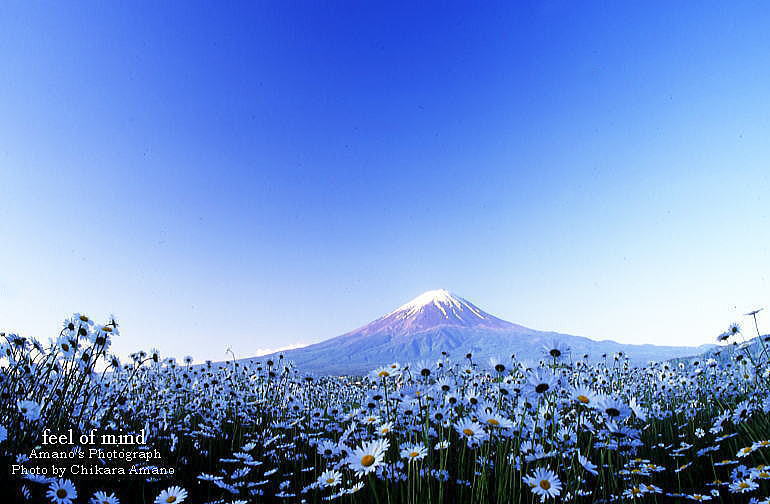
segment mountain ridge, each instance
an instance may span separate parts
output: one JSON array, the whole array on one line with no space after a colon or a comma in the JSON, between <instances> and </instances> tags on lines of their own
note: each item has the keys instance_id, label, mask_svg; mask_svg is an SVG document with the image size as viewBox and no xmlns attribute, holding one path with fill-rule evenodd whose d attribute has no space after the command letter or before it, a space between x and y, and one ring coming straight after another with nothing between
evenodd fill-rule
<instances>
[{"instance_id":1,"label":"mountain ridge","mask_svg":"<svg viewBox=\"0 0 770 504\"><path fill-rule=\"evenodd\" d=\"M636 365L651 360L664 360L701 353L708 348L702 347L642 345L622 344L612 340L599 341L584 337L550 331L540 331L504 320L488 313L469 301L442 288L426 292L371 322L336 337L297 349L279 352L286 358L295 362L301 370L322 374L363 374L379 366L395 362L403 363L441 358L443 351L454 357L463 357L470 352L477 363L493 359L510 359L513 354L519 360L536 361L543 355L543 346L555 343L569 347L576 358L588 353L594 360L623 351Z\"/></svg>"}]
</instances>

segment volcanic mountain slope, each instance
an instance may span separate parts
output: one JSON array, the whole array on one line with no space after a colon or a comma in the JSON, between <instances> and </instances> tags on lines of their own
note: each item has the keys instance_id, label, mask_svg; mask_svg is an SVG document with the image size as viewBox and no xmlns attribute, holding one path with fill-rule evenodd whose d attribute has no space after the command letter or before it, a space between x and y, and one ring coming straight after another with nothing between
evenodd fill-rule
<instances>
[{"instance_id":1,"label":"volcanic mountain slope","mask_svg":"<svg viewBox=\"0 0 770 504\"><path fill-rule=\"evenodd\" d=\"M580 357L586 353L595 359L618 352L625 352L636 363L698 354L705 350L701 347L680 347L645 345L627 345L608 340L597 341L582 337L559 333L538 331L500 319L485 312L470 302L445 290L432 290L424 293L384 316L364 326L342 335L310 346L283 352L284 357L295 362L300 370L324 374L363 374L377 367L394 362L404 363L427 359L432 360L439 358L445 351L453 358L462 358L469 352L473 354L474 361L486 364L493 357L505 362L514 354L518 359L537 361L543 354L543 346L557 342L570 348L573 355Z\"/></svg>"}]
</instances>

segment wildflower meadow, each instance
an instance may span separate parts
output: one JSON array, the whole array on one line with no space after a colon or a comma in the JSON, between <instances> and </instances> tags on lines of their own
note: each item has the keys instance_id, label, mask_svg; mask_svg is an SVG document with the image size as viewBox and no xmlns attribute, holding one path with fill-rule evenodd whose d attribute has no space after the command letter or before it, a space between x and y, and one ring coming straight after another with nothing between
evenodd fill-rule
<instances>
[{"instance_id":1,"label":"wildflower meadow","mask_svg":"<svg viewBox=\"0 0 770 504\"><path fill-rule=\"evenodd\" d=\"M345 503L670 502L704 501L770 503L770 373L768 340L753 324L733 325L717 339L727 343L713 354L634 367L625 355L577 356L559 342L544 347L540 362L523 362L510 355L479 363L471 355L444 355L430 362L384 363L366 376L313 376L279 356L197 365L190 356L178 361L153 351L134 353L126 363L110 353L111 342L121 335L115 319L99 325L85 315L76 314L64 321L61 333L47 344L12 333L0 337L0 447L5 481L3 502L117 504L163 503L238 504L268 502L306 503L337 502ZM10 467L33 467L31 456L50 433L70 433L75 440L93 431L143 437L130 451L96 450L96 467L79 464L77 454L94 448L77 443L54 454L68 471L63 477L30 471L12 476Z\"/></svg>"}]
</instances>

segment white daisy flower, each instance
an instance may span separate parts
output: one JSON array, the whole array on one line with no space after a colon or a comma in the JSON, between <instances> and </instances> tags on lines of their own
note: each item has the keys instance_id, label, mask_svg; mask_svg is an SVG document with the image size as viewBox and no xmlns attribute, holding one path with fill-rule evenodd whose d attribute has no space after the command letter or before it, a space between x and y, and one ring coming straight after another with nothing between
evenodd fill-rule
<instances>
[{"instance_id":1,"label":"white daisy flower","mask_svg":"<svg viewBox=\"0 0 770 504\"><path fill-rule=\"evenodd\" d=\"M342 474L338 471L334 470L327 470L320 475L317 480L317 483L323 488L338 486L341 482L342 478Z\"/></svg>"},{"instance_id":2,"label":"white daisy flower","mask_svg":"<svg viewBox=\"0 0 770 504\"><path fill-rule=\"evenodd\" d=\"M386 439L378 439L364 444L357 448L353 449L346 462L357 475L364 475L375 471L377 467L383 463L386 452L389 447L389 441Z\"/></svg>"},{"instance_id":3,"label":"white daisy flower","mask_svg":"<svg viewBox=\"0 0 770 504\"><path fill-rule=\"evenodd\" d=\"M383 379L395 377L399 375L399 368L394 368L390 366L384 366L376 369L371 372L371 376L376 379Z\"/></svg>"},{"instance_id":4,"label":"white daisy flower","mask_svg":"<svg viewBox=\"0 0 770 504\"><path fill-rule=\"evenodd\" d=\"M562 488L561 483L557 475L551 470L542 468L538 468L529 476L524 481L529 485L533 493L537 495L542 499L549 498L554 498L560 495Z\"/></svg>"},{"instance_id":5,"label":"white daisy flower","mask_svg":"<svg viewBox=\"0 0 770 504\"><path fill-rule=\"evenodd\" d=\"M758 488L758 484L750 479L743 479L732 482L729 486L730 493L745 493L750 492Z\"/></svg>"},{"instance_id":6,"label":"white daisy flower","mask_svg":"<svg viewBox=\"0 0 770 504\"><path fill-rule=\"evenodd\" d=\"M427 449L424 445L420 444L410 443L402 445L400 452L400 457L407 460L410 462L414 462L422 460L428 454Z\"/></svg>"},{"instance_id":7,"label":"white daisy flower","mask_svg":"<svg viewBox=\"0 0 770 504\"><path fill-rule=\"evenodd\" d=\"M478 423L466 418L460 421L455 424L455 430L464 438L469 441L480 441L484 439L485 435L483 427Z\"/></svg>"},{"instance_id":8,"label":"white daisy flower","mask_svg":"<svg viewBox=\"0 0 770 504\"><path fill-rule=\"evenodd\" d=\"M77 498L77 492L74 485L70 480L58 479L51 482L49 486L49 489L46 494L53 504L72 504L73 500Z\"/></svg>"},{"instance_id":9,"label":"white daisy flower","mask_svg":"<svg viewBox=\"0 0 770 504\"><path fill-rule=\"evenodd\" d=\"M90 500L90 504L120 504L119 500L114 493L108 494L103 491L97 491L94 495Z\"/></svg>"},{"instance_id":10,"label":"white daisy flower","mask_svg":"<svg viewBox=\"0 0 770 504\"><path fill-rule=\"evenodd\" d=\"M393 427L393 422L386 422L377 427L377 431L380 436L384 436L388 434L392 431Z\"/></svg>"},{"instance_id":11,"label":"white daisy flower","mask_svg":"<svg viewBox=\"0 0 770 504\"><path fill-rule=\"evenodd\" d=\"M188 497L188 492L184 488L177 486L173 486L161 492L155 500L153 504L179 504L183 502Z\"/></svg>"}]
</instances>

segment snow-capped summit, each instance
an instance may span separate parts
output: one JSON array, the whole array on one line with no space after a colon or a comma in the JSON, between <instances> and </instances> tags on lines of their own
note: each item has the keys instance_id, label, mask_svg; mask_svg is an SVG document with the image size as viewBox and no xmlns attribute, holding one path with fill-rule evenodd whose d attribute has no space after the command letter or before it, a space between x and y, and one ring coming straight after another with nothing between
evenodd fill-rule
<instances>
[{"instance_id":1,"label":"snow-capped summit","mask_svg":"<svg viewBox=\"0 0 770 504\"><path fill-rule=\"evenodd\" d=\"M521 330L526 329L505 321L486 313L468 301L444 289L438 289L425 292L386 315L352 332L368 334L385 330L394 335L399 335L441 327L474 327L492 329L516 329Z\"/></svg>"},{"instance_id":2,"label":"snow-capped summit","mask_svg":"<svg viewBox=\"0 0 770 504\"><path fill-rule=\"evenodd\" d=\"M484 315L480 310L467 301L459 297L444 289L438 289L425 292L407 303L399 307L388 315L399 313L404 318L416 315L428 307L434 307L441 311L448 320L451 315L461 320L465 314L466 310L473 316L483 319Z\"/></svg>"}]
</instances>

